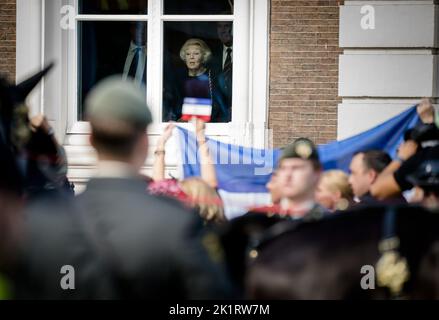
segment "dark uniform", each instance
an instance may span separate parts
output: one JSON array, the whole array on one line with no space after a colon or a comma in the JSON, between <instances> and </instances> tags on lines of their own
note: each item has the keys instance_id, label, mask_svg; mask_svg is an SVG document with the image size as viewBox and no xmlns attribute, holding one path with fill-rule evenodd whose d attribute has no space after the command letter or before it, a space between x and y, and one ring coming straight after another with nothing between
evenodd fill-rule
<instances>
[{"instance_id":1,"label":"dark uniform","mask_svg":"<svg viewBox=\"0 0 439 320\"><path fill-rule=\"evenodd\" d=\"M214 236L203 233L201 218L193 213L184 209L174 201L148 195L145 179L135 175L137 167L125 159L123 172L112 177L106 176L90 180L84 193L74 199L66 198L43 199L33 202L29 208L25 225L25 234L20 251L20 260L13 276L18 298L33 299L115 299L124 298L149 299L210 299L231 297L231 286L222 267L218 250L219 245ZM114 77L99 84L87 100L87 111L101 121L119 121L120 127L130 126L143 133L152 119L144 99L143 92L132 83ZM61 274L66 267L74 270L74 291L62 284L67 274ZM117 136L110 143L120 143ZM109 151L114 161L120 159ZM129 142L139 142L133 138Z\"/></svg>"},{"instance_id":2,"label":"dark uniform","mask_svg":"<svg viewBox=\"0 0 439 320\"><path fill-rule=\"evenodd\" d=\"M236 296L223 265L223 258L219 242L215 234L204 231L201 219L195 214L184 209L175 201L146 194L146 184L142 179L108 178L90 180L87 190L76 199L70 197L49 199L45 198L35 201L27 208L24 226L24 235L13 268L5 270L13 285L14 299L59 299L66 300L89 299L229 299ZM74 285L72 289L62 287L62 280L66 275L61 272L66 265L74 269Z\"/></svg>"},{"instance_id":3,"label":"dark uniform","mask_svg":"<svg viewBox=\"0 0 439 320\"><path fill-rule=\"evenodd\" d=\"M147 186L144 180L134 174L139 168L126 160L121 160L114 150L108 153L112 160L127 161L122 163L126 170L114 177L106 175L90 180L84 193L78 196L77 202L80 212L84 213L80 217L85 235L109 271L115 292L119 298L176 299L209 299L230 297L230 285L222 269L219 255L218 242L212 234L204 234L201 219L191 212L184 209L173 200L160 198L147 194ZM90 94L86 101L87 110L95 138L99 140L98 127L106 124L107 120L123 124L142 133L153 120L146 105L143 92L130 83L113 77L100 83ZM113 128L102 129L104 136L113 134ZM117 139L117 134L116 139L106 140L109 146ZM130 141L139 142L138 138L131 137ZM136 150L127 150L137 156ZM97 147L98 154L102 151Z\"/></svg>"},{"instance_id":4,"label":"dark uniform","mask_svg":"<svg viewBox=\"0 0 439 320\"><path fill-rule=\"evenodd\" d=\"M78 218L80 213L72 197L66 196L60 196L49 198L39 198L33 201L26 209L23 230L23 236L19 246L16 262L8 272L13 288L13 299L35 300L58 299L66 300L89 299L108 299L117 298L112 281L112 276L106 264L95 251L86 236ZM68 282L72 287L67 288L62 286L62 281L65 276L73 276L72 280ZM73 268L73 274L61 273L63 268Z\"/></svg>"},{"instance_id":5,"label":"dark uniform","mask_svg":"<svg viewBox=\"0 0 439 320\"><path fill-rule=\"evenodd\" d=\"M139 179L111 178L98 178L90 181L86 191L77 198L85 214L83 218L83 224L90 241L109 267L116 290L121 298L173 299L210 299L231 298L231 288L219 261L215 261L218 250L213 242L213 235L203 233L202 222L197 216L185 210L174 201L147 195L145 182Z\"/></svg>"},{"instance_id":6,"label":"dark uniform","mask_svg":"<svg viewBox=\"0 0 439 320\"><path fill-rule=\"evenodd\" d=\"M282 233L284 229L302 223L316 221L321 219L330 213L318 204L314 203L310 209L306 209L299 211L292 211L284 208L277 204L268 206L253 208L245 215L231 221L226 230L222 236L222 240L225 250L228 267L234 281L245 295L246 288L245 281L249 268L248 262L258 254L256 248L269 239L274 238ZM284 148L282 155L280 159L293 158L298 158L311 161L319 161L318 153L313 143L307 139L301 138Z\"/></svg>"},{"instance_id":7,"label":"dark uniform","mask_svg":"<svg viewBox=\"0 0 439 320\"><path fill-rule=\"evenodd\" d=\"M24 103L27 96L50 69L53 65L50 65L43 70L17 85L11 85L0 78L0 139L3 145L0 151L2 156L0 162L2 170L0 177L2 182L15 192L21 193L30 198L49 192L67 192L73 195L72 187L66 176L67 170L67 163L64 149L56 143L53 137L37 130L36 132L31 131L28 116L28 109Z\"/></svg>"},{"instance_id":8,"label":"dark uniform","mask_svg":"<svg viewBox=\"0 0 439 320\"><path fill-rule=\"evenodd\" d=\"M46 235L48 231L59 231L64 236L68 236L61 224L57 226L55 222L63 217L49 216L47 220L38 215L34 217L30 215L25 219L23 228L22 209L23 199L28 199L41 194L49 190L57 194L65 185L69 190L70 186L66 177L59 169L57 158L62 156L58 154L59 149L47 144L46 137L40 132L31 132L28 116L28 110L24 102L27 96L51 67L50 66L17 85L11 85L4 79L0 78L0 244L0 266L2 274L0 281L0 296L4 294L8 298L32 296L31 292L45 292L36 282L27 282L32 268L37 268L41 261L47 261L44 256L46 251L33 251L24 243L32 243L34 247L43 243L46 238L38 237L33 237L34 233L30 231L29 224L36 226L49 221L48 227L39 235ZM55 160L52 164L42 163L41 157L50 157ZM33 274L34 279L45 279L46 272ZM31 256L37 258L33 264L27 264L28 258L32 260L25 252L29 253L34 252ZM62 239L55 237L49 239L52 244L63 243ZM23 242L16 241L22 239L18 231L25 230ZM51 275L59 276L59 269ZM59 192L60 197L64 197L64 192ZM54 256L62 257L58 251ZM59 185L55 180L64 182ZM59 278L56 282L59 286ZM63 212L59 210L54 213Z\"/></svg>"},{"instance_id":9,"label":"dark uniform","mask_svg":"<svg viewBox=\"0 0 439 320\"><path fill-rule=\"evenodd\" d=\"M395 196L387 199L381 200L379 200L372 196L370 192L368 192L359 198L359 202L353 204L353 207L366 206L377 206L385 204L388 205L398 205L407 204L407 202L403 195L401 194Z\"/></svg>"}]
</instances>

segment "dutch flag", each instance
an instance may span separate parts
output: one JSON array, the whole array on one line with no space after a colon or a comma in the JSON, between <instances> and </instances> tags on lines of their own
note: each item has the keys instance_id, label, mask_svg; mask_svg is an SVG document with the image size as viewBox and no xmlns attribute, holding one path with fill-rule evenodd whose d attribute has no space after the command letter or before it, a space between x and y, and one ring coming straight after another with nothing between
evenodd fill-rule
<instances>
[{"instance_id":1,"label":"dutch flag","mask_svg":"<svg viewBox=\"0 0 439 320\"><path fill-rule=\"evenodd\" d=\"M212 103L211 99L198 98L186 97L184 100L182 108L182 120L187 121L195 117L200 119L205 122L209 122L211 118L212 108Z\"/></svg>"}]
</instances>

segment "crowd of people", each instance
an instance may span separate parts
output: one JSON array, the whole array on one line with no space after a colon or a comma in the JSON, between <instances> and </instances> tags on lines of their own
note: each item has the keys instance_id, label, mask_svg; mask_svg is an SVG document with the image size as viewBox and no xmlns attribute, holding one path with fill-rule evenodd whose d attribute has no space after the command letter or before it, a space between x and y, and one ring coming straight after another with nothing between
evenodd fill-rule
<instances>
[{"instance_id":1,"label":"crowd of people","mask_svg":"<svg viewBox=\"0 0 439 320\"><path fill-rule=\"evenodd\" d=\"M232 220L227 219L205 133L205 123L199 119L193 120L200 157L200 176L181 180L165 178L165 147L176 124L171 123L166 127L154 151L154 166L151 178L140 174L149 150L148 126L153 122L143 92L132 82L114 76L101 81L86 97L86 115L91 127L90 143L98 155L97 175L89 181L85 192L75 196L73 185L67 180L67 157L43 114L30 119L24 102L27 95L49 69L16 86L0 81L0 298L31 299L110 299L133 298L160 299L297 299L375 297L439 298L432 271L437 270L435 251L439 238L437 219L439 208L439 130L435 121L435 111L430 101L424 100L417 106L420 123L407 132L395 158L380 150L363 150L353 155L349 173L338 170L324 171L316 146L309 138L300 138L285 146L267 187L271 197L270 205L249 207L248 212ZM361 266L377 263L378 283L382 289L377 296L361 294ZM182 50L182 60L189 59L193 45L189 41ZM408 267L410 276L405 276L405 268L394 268L398 262ZM391 252L394 259L380 263ZM380 277L385 272L391 272L389 277Z\"/></svg>"}]
</instances>

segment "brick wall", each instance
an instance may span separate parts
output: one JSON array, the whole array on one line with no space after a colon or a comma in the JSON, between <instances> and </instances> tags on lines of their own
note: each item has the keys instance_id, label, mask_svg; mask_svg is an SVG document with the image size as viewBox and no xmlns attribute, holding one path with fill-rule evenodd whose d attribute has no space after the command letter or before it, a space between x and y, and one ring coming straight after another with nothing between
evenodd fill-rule
<instances>
[{"instance_id":1,"label":"brick wall","mask_svg":"<svg viewBox=\"0 0 439 320\"><path fill-rule=\"evenodd\" d=\"M15 74L16 52L16 0L0 0L0 74L6 75L7 78L11 81L15 81Z\"/></svg>"},{"instance_id":2,"label":"brick wall","mask_svg":"<svg viewBox=\"0 0 439 320\"><path fill-rule=\"evenodd\" d=\"M270 57L269 128L273 130L273 140L275 148L284 145L301 136L309 137L317 143L324 143L336 138L337 122L337 104L342 100L338 98L338 55L343 51L338 48L339 18L339 6L343 1L331 0L311 0L307 1L291 0L271 0Z\"/></svg>"}]
</instances>

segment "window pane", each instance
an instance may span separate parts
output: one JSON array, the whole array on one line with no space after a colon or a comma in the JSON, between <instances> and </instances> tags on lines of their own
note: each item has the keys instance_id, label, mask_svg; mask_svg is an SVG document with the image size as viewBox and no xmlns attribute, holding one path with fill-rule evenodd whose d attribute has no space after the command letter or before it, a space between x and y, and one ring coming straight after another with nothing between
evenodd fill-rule
<instances>
[{"instance_id":1,"label":"window pane","mask_svg":"<svg viewBox=\"0 0 439 320\"><path fill-rule=\"evenodd\" d=\"M148 0L80 0L79 3L79 13L82 14L147 14Z\"/></svg>"},{"instance_id":2,"label":"window pane","mask_svg":"<svg viewBox=\"0 0 439 320\"><path fill-rule=\"evenodd\" d=\"M162 121L181 121L184 98L196 98L211 99L212 113L211 122L227 122L231 120L233 50L233 22L165 22L164 29L163 112Z\"/></svg>"},{"instance_id":3,"label":"window pane","mask_svg":"<svg viewBox=\"0 0 439 320\"><path fill-rule=\"evenodd\" d=\"M83 121L85 112L83 104L85 97L92 87L100 80L110 75L119 74L128 81L133 81L144 89L146 95L146 59L147 22L102 22L88 21L79 23L79 36L78 77L78 119Z\"/></svg>"},{"instance_id":4,"label":"window pane","mask_svg":"<svg viewBox=\"0 0 439 320\"><path fill-rule=\"evenodd\" d=\"M167 14L191 14L195 15L202 14L233 14L233 0L187 0L183 1L179 0L165 0L164 13Z\"/></svg>"}]
</instances>

